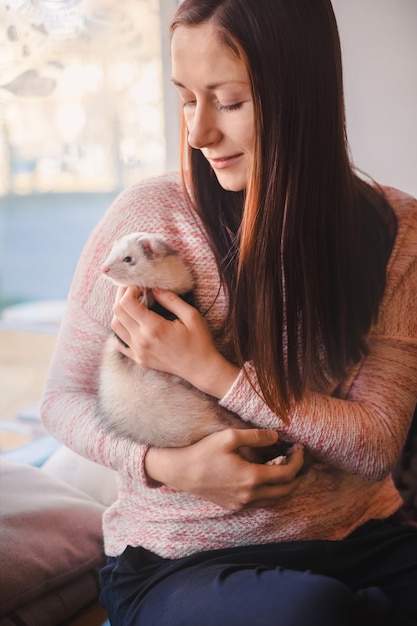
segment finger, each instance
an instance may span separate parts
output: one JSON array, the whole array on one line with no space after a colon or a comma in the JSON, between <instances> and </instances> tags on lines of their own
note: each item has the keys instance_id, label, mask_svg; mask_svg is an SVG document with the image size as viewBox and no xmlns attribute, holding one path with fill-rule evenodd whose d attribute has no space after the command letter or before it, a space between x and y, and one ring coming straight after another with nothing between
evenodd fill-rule
<instances>
[{"instance_id":1,"label":"finger","mask_svg":"<svg viewBox=\"0 0 417 626\"><path fill-rule=\"evenodd\" d=\"M130 298L136 300L138 300L143 294L143 290L140 288L136 286L128 286L127 288L126 286L125 294L126 298Z\"/></svg>"},{"instance_id":2,"label":"finger","mask_svg":"<svg viewBox=\"0 0 417 626\"><path fill-rule=\"evenodd\" d=\"M195 308L187 303L174 292L166 290L157 289L153 289L153 294L158 303L171 312L181 321L186 321L188 316L195 313Z\"/></svg>"},{"instance_id":3,"label":"finger","mask_svg":"<svg viewBox=\"0 0 417 626\"><path fill-rule=\"evenodd\" d=\"M127 289L127 286L122 285L118 285L117 288L116 295L116 299L120 299Z\"/></svg>"},{"instance_id":4,"label":"finger","mask_svg":"<svg viewBox=\"0 0 417 626\"><path fill-rule=\"evenodd\" d=\"M132 325L142 319L149 313L153 315L147 308L140 299L136 297L137 291L130 291L129 287L118 301L116 300L113 307L113 311L120 321L126 325Z\"/></svg>"},{"instance_id":5,"label":"finger","mask_svg":"<svg viewBox=\"0 0 417 626\"><path fill-rule=\"evenodd\" d=\"M125 288L124 292L122 293L118 302L125 309L132 306L135 307L140 304L144 307L141 296L143 295L143 291L135 286L130 286Z\"/></svg>"},{"instance_id":6,"label":"finger","mask_svg":"<svg viewBox=\"0 0 417 626\"><path fill-rule=\"evenodd\" d=\"M117 347L120 348L120 345L124 344L125 347L128 347L130 344L131 338L130 334L124 325L120 323L120 322L116 316L114 316L111 323L111 328L117 339L122 344L117 343Z\"/></svg>"},{"instance_id":7,"label":"finger","mask_svg":"<svg viewBox=\"0 0 417 626\"><path fill-rule=\"evenodd\" d=\"M114 345L117 350L123 354L129 357L131 353L130 346L115 333L114 334Z\"/></svg>"},{"instance_id":8,"label":"finger","mask_svg":"<svg viewBox=\"0 0 417 626\"><path fill-rule=\"evenodd\" d=\"M296 448L287 458L287 463L280 465L263 465L262 468L264 470L263 477L264 482L270 485L273 484L278 484L291 483L302 469L304 464L304 452L302 448Z\"/></svg>"},{"instance_id":9,"label":"finger","mask_svg":"<svg viewBox=\"0 0 417 626\"><path fill-rule=\"evenodd\" d=\"M127 287L125 286L118 286L116 293L115 302L119 302L122 297L125 293L127 289Z\"/></svg>"},{"instance_id":10,"label":"finger","mask_svg":"<svg viewBox=\"0 0 417 626\"><path fill-rule=\"evenodd\" d=\"M252 428L248 429L228 429L225 433L227 434L228 438L227 444L230 451L243 447L267 447L272 445L278 441L278 434L276 431L263 429Z\"/></svg>"},{"instance_id":11,"label":"finger","mask_svg":"<svg viewBox=\"0 0 417 626\"><path fill-rule=\"evenodd\" d=\"M234 498L232 502L233 510L240 510L248 508L261 507L269 507L277 505L280 498L290 495L297 487L302 478L301 476L293 477L289 480L288 476L284 481L283 475L278 481L268 483L261 479L262 475L262 466L257 466L261 469L257 472L254 470L249 476L249 480L244 482L235 489ZM283 466L278 467L283 468Z\"/></svg>"},{"instance_id":12,"label":"finger","mask_svg":"<svg viewBox=\"0 0 417 626\"><path fill-rule=\"evenodd\" d=\"M270 508L278 505L281 498L292 494L297 488L303 477L298 477L288 483L277 485L262 485L257 491L252 501L247 504L246 508Z\"/></svg>"}]
</instances>

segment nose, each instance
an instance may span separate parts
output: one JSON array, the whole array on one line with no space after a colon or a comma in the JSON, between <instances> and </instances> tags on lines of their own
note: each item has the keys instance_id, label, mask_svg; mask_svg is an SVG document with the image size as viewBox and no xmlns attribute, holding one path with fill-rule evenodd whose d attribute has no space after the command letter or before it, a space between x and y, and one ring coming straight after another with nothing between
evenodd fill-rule
<instances>
[{"instance_id":1,"label":"nose","mask_svg":"<svg viewBox=\"0 0 417 626\"><path fill-rule=\"evenodd\" d=\"M106 274L109 273L110 269L108 266L103 265L101 268L101 271Z\"/></svg>"},{"instance_id":2,"label":"nose","mask_svg":"<svg viewBox=\"0 0 417 626\"><path fill-rule=\"evenodd\" d=\"M210 111L209 107L197 105L192 118L187 120L188 134L188 142L190 146L196 149L201 149L218 141L222 133L216 123L215 115Z\"/></svg>"}]
</instances>

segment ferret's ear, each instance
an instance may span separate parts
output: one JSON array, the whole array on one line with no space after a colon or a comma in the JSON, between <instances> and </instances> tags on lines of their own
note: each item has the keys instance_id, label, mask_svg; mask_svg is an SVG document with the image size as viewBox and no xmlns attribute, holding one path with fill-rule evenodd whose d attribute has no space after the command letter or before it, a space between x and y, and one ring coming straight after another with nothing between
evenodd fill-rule
<instances>
[{"instance_id":1,"label":"ferret's ear","mask_svg":"<svg viewBox=\"0 0 417 626\"><path fill-rule=\"evenodd\" d=\"M168 256L169 254L173 254L173 249L166 243L159 239L145 238L140 240L140 245L142 246L145 257L151 260L160 257Z\"/></svg>"},{"instance_id":2,"label":"ferret's ear","mask_svg":"<svg viewBox=\"0 0 417 626\"><path fill-rule=\"evenodd\" d=\"M149 259L153 259L155 255L153 246L151 240L147 239L140 239L138 242L142 248L144 253L145 257Z\"/></svg>"}]
</instances>

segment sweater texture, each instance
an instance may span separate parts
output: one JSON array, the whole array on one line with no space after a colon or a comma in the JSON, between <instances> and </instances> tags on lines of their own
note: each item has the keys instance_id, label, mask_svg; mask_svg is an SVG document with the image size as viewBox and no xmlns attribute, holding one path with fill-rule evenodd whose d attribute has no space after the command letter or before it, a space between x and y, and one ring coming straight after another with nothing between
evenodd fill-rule
<instances>
[{"instance_id":1,"label":"sweater texture","mask_svg":"<svg viewBox=\"0 0 417 626\"><path fill-rule=\"evenodd\" d=\"M219 329L227 311L227 296L221 288L215 259L207 242L202 224L187 203L177 174L170 174L137 184L122 192L105 214L86 243L75 273L44 392L41 417L47 429L61 442L79 454L118 471L118 499L103 514L105 553L110 556L120 555L127 545L141 546L166 558L180 557L204 550L292 540L341 539L371 518L386 518L403 504L390 475L403 446L417 398L417 201L410 196L392 188L383 189L398 218L398 232L387 270L387 282L377 321L369 335L369 353L349 374L335 392L312 393L293 408L288 427L264 404L242 371L219 403L256 427L276 429L285 440L301 442L314 451L317 461L306 471L294 493L280 499L275 507L231 512L196 496L153 485L144 473L145 446L105 431L100 424L96 409L98 372L103 344L109 333L116 287L102 275L100 268L115 239L135 230L162 234L174 246L179 248L194 270L197 282L196 302L213 332ZM256 387L256 376L249 362L245 368Z\"/></svg>"}]
</instances>

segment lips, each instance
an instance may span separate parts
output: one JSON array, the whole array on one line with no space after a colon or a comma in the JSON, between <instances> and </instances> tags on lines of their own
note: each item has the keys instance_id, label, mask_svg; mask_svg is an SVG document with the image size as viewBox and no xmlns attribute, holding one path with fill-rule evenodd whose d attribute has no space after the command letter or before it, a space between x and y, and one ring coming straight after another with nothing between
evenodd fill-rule
<instances>
[{"instance_id":1,"label":"lips","mask_svg":"<svg viewBox=\"0 0 417 626\"><path fill-rule=\"evenodd\" d=\"M241 158L242 154L231 155L233 156L213 158L206 157L213 169L222 169L233 165Z\"/></svg>"}]
</instances>

